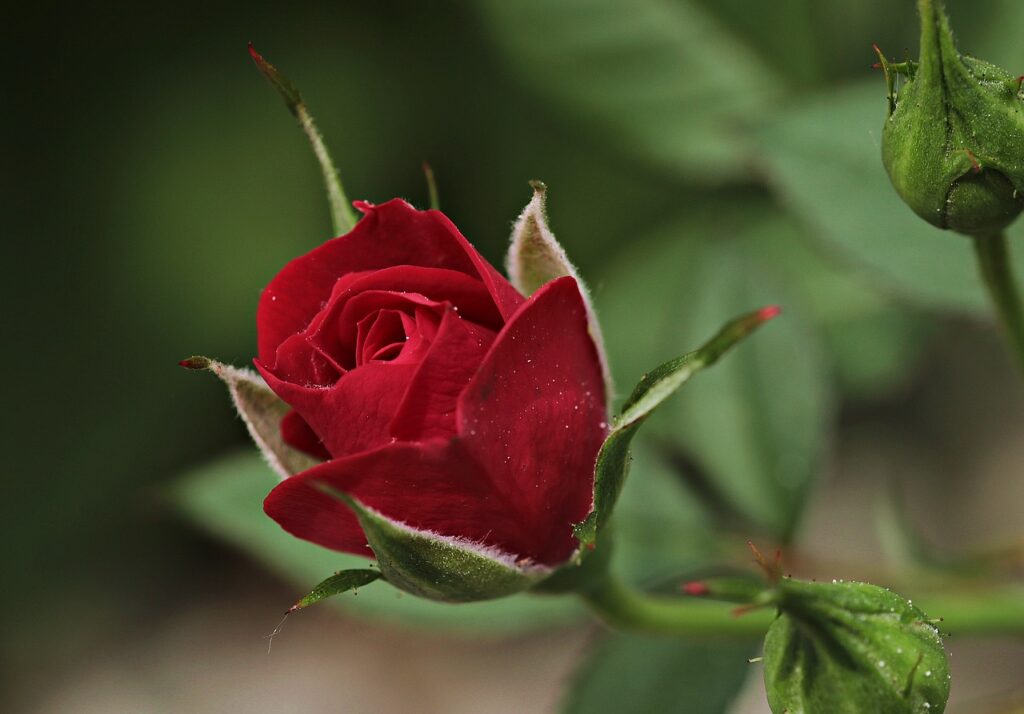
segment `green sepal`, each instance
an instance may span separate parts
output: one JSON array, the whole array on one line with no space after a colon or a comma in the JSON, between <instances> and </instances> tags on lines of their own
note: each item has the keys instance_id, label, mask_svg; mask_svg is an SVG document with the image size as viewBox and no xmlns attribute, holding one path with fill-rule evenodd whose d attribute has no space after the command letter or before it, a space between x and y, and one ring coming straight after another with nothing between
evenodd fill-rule
<instances>
[{"instance_id":1,"label":"green sepal","mask_svg":"<svg viewBox=\"0 0 1024 714\"><path fill-rule=\"evenodd\" d=\"M446 602L469 602L504 597L527 589L549 574L550 569L517 564L513 558L492 548L415 529L386 517L361 503L358 499L324 484L317 487L347 505L356 516L374 554L382 577L395 587L419 597Z\"/></svg>"},{"instance_id":2,"label":"green sepal","mask_svg":"<svg viewBox=\"0 0 1024 714\"><path fill-rule=\"evenodd\" d=\"M938 630L924 612L892 592L877 586L857 582L812 583L783 579L775 588L775 603L781 612L767 632L764 649L764 676L770 708L776 714L863 714L936 714L944 711L950 687L948 662Z\"/></svg>"},{"instance_id":3,"label":"green sepal","mask_svg":"<svg viewBox=\"0 0 1024 714\"><path fill-rule=\"evenodd\" d=\"M560 277L570 276L574 278L585 303L588 321L588 331L596 347L607 395L614 394L614 389L603 337L590 294L587 287L548 225L546 203L547 186L541 181L535 180L530 182L533 196L513 225L509 248L506 258L506 267L510 282L523 295L529 296L545 284Z\"/></svg>"},{"instance_id":4,"label":"green sepal","mask_svg":"<svg viewBox=\"0 0 1024 714\"><path fill-rule=\"evenodd\" d=\"M768 307L747 314L731 321L710 340L697 350L662 364L643 377L625 402L620 415L615 419L610 433L599 451L595 467L594 500L593 510L584 521L573 526L575 534L584 550L596 545L598 535L606 526L627 477L630 460L630 445L638 429L650 414L696 373L713 364L727 351L759 326L780 313L777 307Z\"/></svg>"},{"instance_id":5,"label":"green sepal","mask_svg":"<svg viewBox=\"0 0 1024 714\"><path fill-rule=\"evenodd\" d=\"M327 148L322 136L306 106L301 94L291 81L257 51L250 42L248 46L249 53L260 72L265 76L284 101L289 111L296 119L309 141L321 169L329 203L334 235L341 235L350 231L355 225L358 219L344 191L338 170Z\"/></svg>"},{"instance_id":6,"label":"green sepal","mask_svg":"<svg viewBox=\"0 0 1024 714\"><path fill-rule=\"evenodd\" d=\"M380 571L369 569L352 569L338 572L322 581L307 594L293 605L287 612L290 613L307 607L328 598L353 590L382 578Z\"/></svg>"},{"instance_id":7,"label":"green sepal","mask_svg":"<svg viewBox=\"0 0 1024 714\"><path fill-rule=\"evenodd\" d=\"M291 408L268 387L262 377L253 370L234 367L203 356L193 356L178 363L188 369L210 371L222 380L227 387L234 406L264 458L274 471L283 479L313 467L320 461L288 445L281 436L280 425L281 421Z\"/></svg>"},{"instance_id":8,"label":"green sepal","mask_svg":"<svg viewBox=\"0 0 1024 714\"><path fill-rule=\"evenodd\" d=\"M920 216L933 225L969 235L985 234L1002 230L1024 210L1024 105L1019 78L996 66L958 53L941 0L919 0L921 23L921 54L919 64L905 63L907 77L899 91L895 90L895 78L902 66L891 64L878 51L889 94L889 115L882 134L883 161L897 194Z\"/></svg>"}]
</instances>

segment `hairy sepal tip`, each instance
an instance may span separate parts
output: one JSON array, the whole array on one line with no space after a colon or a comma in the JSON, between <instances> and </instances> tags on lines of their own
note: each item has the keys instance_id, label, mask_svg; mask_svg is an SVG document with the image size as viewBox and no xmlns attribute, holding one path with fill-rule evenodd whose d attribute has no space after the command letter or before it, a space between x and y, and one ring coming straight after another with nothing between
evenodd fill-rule
<instances>
[{"instance_id":1,"label":"hairy sepal tip","mask_svg":"<svg viewBox=\"0 0 1024 714\"><path fill-rule=\"evenodd\" d=\"M193 370L202 370L209 369L211 365L211 361L209 358L201 356L191 356L185 359L181 360L176 364L186 369Z\"/></svg>"}]
</instances>

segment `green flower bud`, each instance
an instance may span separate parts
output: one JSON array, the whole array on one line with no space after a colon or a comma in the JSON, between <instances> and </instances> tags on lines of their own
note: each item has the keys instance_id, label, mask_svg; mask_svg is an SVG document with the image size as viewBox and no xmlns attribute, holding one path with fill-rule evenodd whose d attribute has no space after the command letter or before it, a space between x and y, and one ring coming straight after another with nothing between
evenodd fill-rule
<instances>
[{"instance_id":1,"label":"green flower bud","mask_svg":"<svg viewBox=\"0 0 1024 714\"><path fill-rule=\"evenodd\" d=\"M804 714L936 714L944 710L950 687L948 663L938 631L921 610L886 589L863 583L810 583L784 579L775 586L775 601L781 613L768 630L764 648L764 675L770 708L777 714Z\"/></svg>"},{"instance_id":2,"label":"green flower bud","mask_svg":"<svg viewBox=\"0 0 1024 714\"><path fill-rule=\"evenodd\" d=\"M1001 231L1024 210L1024 95L1021 91L1021 79L989 63L958 53L941 0L918 0L921 21L920 62L890 63L877 48L888 89L889 111L882 138L883 163L898 194L920 216L937 227L971 235Z\"/></svg>"}]
</instances>

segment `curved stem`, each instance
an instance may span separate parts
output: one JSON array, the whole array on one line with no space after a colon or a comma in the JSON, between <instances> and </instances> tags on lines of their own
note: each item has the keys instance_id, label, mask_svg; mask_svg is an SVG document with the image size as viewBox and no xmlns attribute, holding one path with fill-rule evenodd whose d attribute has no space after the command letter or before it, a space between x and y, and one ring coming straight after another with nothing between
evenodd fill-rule
<instances>
[{"instance_id":1,"label":"curved stem","mask_svg":"<svg viewBox=\"0 0 1024 714\"><path fill-rule=\"evenodd\" d=\"M596 614L610 626L621 630L678 636L751 639L763 636L775 615L774 609L766 608L747 612L737 616L735 605L677 596L664 596L642 593L609 574L607 578L580 595ZM944 593L915 598L916 605L931 616L943 618L942 629L958 636L1019 636L1024 634L1024 587L1003 586L982 590Z\"/></svg>"},{"instance_id":2,"label":"curved stem","mask_svg":"<svg viewBox=\"0 0 1024 714\"><path fill-rule=\"evenodd\" d=\"M1005 333L1022 369L1024 369L1024 311L1018 286L1012 272L1005 233L995 233L975 236L973 240L982 276Z\"/></svg>"}]
</instances>

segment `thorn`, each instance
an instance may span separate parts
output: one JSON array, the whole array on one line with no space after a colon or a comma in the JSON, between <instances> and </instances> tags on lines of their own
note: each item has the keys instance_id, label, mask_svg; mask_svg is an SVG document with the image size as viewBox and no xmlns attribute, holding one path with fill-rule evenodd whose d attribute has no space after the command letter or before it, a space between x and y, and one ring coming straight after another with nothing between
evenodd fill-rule
<instances>
[{"instance_id":1,"label":"thorn","mask_svg":"<svg viewBox=\"0 0 1024 714\"><path fill-rule=\"evenodd\" d=\"M682 590L685 594L697 597L709 595L710 590L704 582L697 581L687 583L682 586Z\"/></svg>"},{"instance_id":2,"label":"thorn","mask_svg":"<svg viewBox=\"0 0 1024 714\"><path fill-rule=\"evenodd\" d=\"M776 550L775 558L773 562L769 563L762 553L752 541L748 539L747 544L754 556L755 561L765 574L769 582L773 584L777 583L781 577L781 549Z\"/></svg>"}]
</instances>

